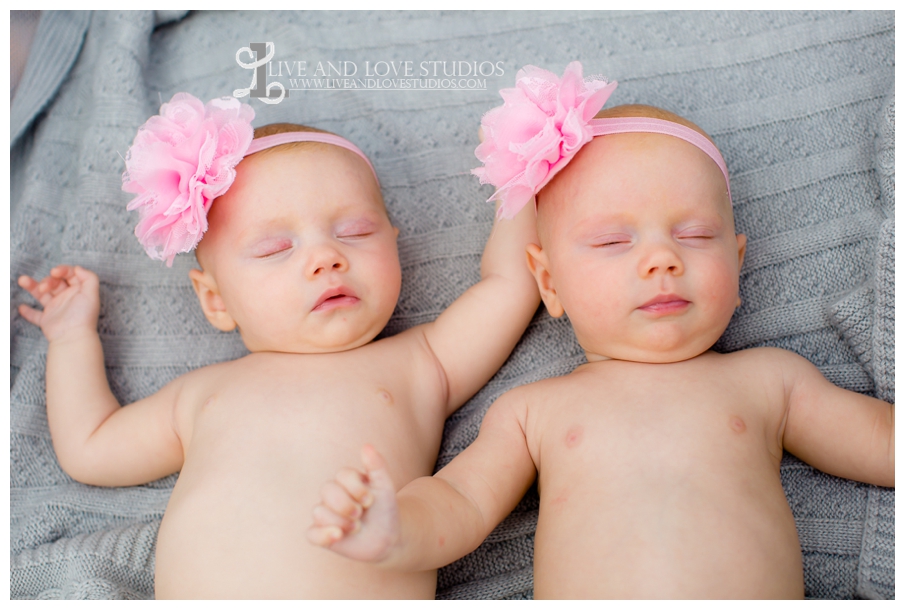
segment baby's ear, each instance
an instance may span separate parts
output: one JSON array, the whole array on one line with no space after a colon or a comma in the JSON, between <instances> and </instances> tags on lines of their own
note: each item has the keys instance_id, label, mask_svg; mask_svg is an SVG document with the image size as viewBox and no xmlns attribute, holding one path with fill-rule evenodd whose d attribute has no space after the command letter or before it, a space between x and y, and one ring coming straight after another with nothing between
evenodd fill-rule
<instances>
[{"instance_id":1,"label":"baby's ear","mask_svg":"<svg viewBox=\"0 0 905 610\"><path fill-rule=\"evenodd\" d=\"M222 331L227 332L234 330L237 326L235 320L227 313L225 304L219 292L216 281L209 272L191 268L189 275L200 304L205 316L214 327Z\"/></svg>"},{"instance_id":2,"label":"baby's ear","mask_svg":"<svg viewBox=\"0 0 905 610\"><path fill-rule=\"evenodd\" d=\"M554 286L552 277L549 271L549 263L545 252L537 244L529 244L526 249L527 262L529 270L535 278L541 297L549 314L556 319L560 317L564 314L564 309L559 299Z\"/></svg>"},{"instance_id":3,"label":"baby's ear","mask_svg":"<svg viewBox=\"0 0 905 610\"><path fill-rule=\"evenodd\" d=\"M744 234L738 234L736 235L738 247L739 265L739 269L741 269L746 251L746 247L747 239Z\"/></svg>"}]
</instances>

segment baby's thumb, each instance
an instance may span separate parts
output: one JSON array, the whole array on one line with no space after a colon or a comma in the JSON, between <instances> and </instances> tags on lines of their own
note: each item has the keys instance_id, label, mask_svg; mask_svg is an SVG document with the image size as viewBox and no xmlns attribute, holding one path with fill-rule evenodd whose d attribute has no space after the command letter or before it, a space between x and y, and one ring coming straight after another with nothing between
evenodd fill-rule
<instances>
[{"instance_id":1,"label":"baby's thumb","mask_svg":"<svg viewBox=\"0 0 905 610\"><path fill-rule=\"evenodd\" d=\"M393 482L386 467L386 462L373 446L367 444L363 446L361 453L362 463L367 473L370 487L374 491L379 491L388 490L395 493L395 487Z\"/></svg>"},{"instance_id":2,"label":"baby's thumb","mask_svg":"<svg viewBox=\"0 0 905 610\"><path fill-rule=\"evenodd\" d=\"M99 285L99 277L93 272L77 265L73 270L74 275L85 287L90 288Z\"/></svg>"}]
</instances>

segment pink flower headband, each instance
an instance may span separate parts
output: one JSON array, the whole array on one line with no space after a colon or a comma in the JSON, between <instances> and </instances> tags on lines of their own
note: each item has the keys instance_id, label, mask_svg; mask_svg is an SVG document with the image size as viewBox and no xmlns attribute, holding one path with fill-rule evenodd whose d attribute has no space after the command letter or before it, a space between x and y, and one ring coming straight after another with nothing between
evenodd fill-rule
<instances>
[{"instance_id":1,"label":"pink flower headband","mask_svg":"<svg viewBox=\"0 0 905 610\"><path fill-rule=\"evenodd\" d=\"M139 210L140 218L134 233L151 259L164 260L171 267L177 253L188 252L195 248L208 228L207 215L213 200L227 191L236 177L235 167L244 157L265 149L292 142L322 142L350 150L365 160L377 179L373 166L363 152L349 141L335 135L316 132L286 132L254 139L251 124L255 114L251 106L230 97L215 99L205 104L188 93L176 93L169 102L162 104L159 115L151 117L139 130L125 158L126 171L123 175L123 190L137 195L128 203L127 210Z\"/></svg>"},{"instance_id":2,"label":"pink flower headband","mask_svg":"<svg viewBox=\"0 0 905 610\"><path fill-rule=\"evenodd\" d=\"M567 66L561 79L552 73L534 66L525 66L516 74L516 87L499 91L505 103L489 111L482 118L483 141L474 152L484 166L473 170L483 184L491 183L497 189L488 201L499 200L498 216L512 219L593 137L621 133L653 133L670 135L689 142L710 156L722 171L729 192L729 177L725 163L720 153L710 140L696 131L680 124L665 120L643 117L594 119L618 84L595 78L582 79L582 65L576 61Z\"/></svg>"}]
</instances>

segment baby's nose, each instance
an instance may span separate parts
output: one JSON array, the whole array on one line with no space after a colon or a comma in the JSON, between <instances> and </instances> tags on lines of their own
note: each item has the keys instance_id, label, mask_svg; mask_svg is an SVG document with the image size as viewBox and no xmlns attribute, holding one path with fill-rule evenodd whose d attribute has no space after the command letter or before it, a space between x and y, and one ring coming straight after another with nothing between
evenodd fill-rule
<instances>
[{"instance_id":1,"label":"baby's nose","mask_svg":"<svg viewBox=\"0 0 905 610\"><path fill-rule=\"evenodd\" d=\"M342 272L348 270L348 261L339 251L332 247L322 247L312 254L308 268L308 275L312 277L321 275L329 271L333 271Z\"/></svg>"},{"instance_id":2,"label":"baby's nose","mask_svg":"<svg viewBox=\"0 0 905 610\"><path fill-rule=\"evenodd\" d=\"M661 273L666 273L676 275L684 272L683 264L681 259L674 250L664 245L659 245L653 247L646 257L643 259L639 270L643 276L649 276Z\"/></svg>"}]
</instances>

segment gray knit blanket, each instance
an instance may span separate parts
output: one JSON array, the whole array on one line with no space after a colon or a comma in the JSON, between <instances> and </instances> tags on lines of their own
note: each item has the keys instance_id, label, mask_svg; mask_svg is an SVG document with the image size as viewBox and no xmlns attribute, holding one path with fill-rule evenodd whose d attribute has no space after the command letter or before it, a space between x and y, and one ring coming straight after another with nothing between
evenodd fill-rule
<instances>
[{"instance_id":1,"label":"gray knit blanket","mask_svg":"<svg viewBox=\"0 0 905 610\"><path fill-rule=\"evenodd\" d=\"M404 289L386 335L432 319L479 277L479 259L493 219L490 191L470 175L481 114L499 103L498 89L512 86L517 68L531 63L560 73L569 61L582 60L586 74L601 74L620 83L609 104L644 103L664 107L697 122L714 137L729 165L738 229L750 239L741 281L742 305L718 345L720 352L767 345L790 349L814 362L834 384L894 401L894 16L893 12L522 13L247 13L45 13L11 111L11 207L10 586L12 598L151 598L156 532L176 476L130 488L98 488L76 483L59 468L48 433L44 392L46 343L40 332L19 317L15 307L31 298L14 284L18 274L42 276L61 261L96 270L101 280L100 329L112 391L124 404L151 394L179 374L246 353L238 334L221 334L204 321L187 276L193 257L179 257L171 270L146 256L132 234L136 216L124 209L129 196L120 191L124 155L138 127L177 91L187 91L205 100L249 87L252 72L236 63L236 51L254 42L275 42L275 57L266 80L294 87L286 73L303 61L310 77L320 62L357 67L359 79L380 61L453 68L496 66L483 82L447 90L402 88L354 89L308 83L277 105L254 100L256 126L279 121L301 122L334 131L356 142L374 161L392 219L399 228ZM803 549L806 596L817 598L894 598L894 491L830 477L787 455L780 471ZM533 489L478 550L439 571L439 598L530 598L538 495ZM584 360L569 325L540 310L507 363L491 381L447 422L437 468L446 464L475 438L482 416L495 398L512 387L570 371Z\"/></svg>"}]
</instances>

